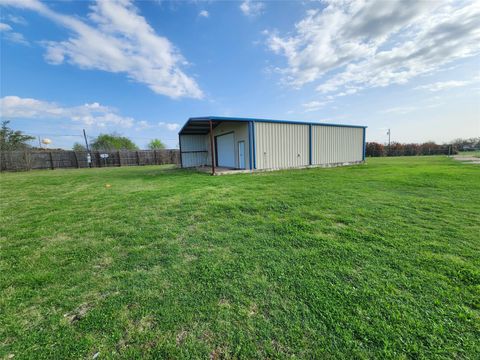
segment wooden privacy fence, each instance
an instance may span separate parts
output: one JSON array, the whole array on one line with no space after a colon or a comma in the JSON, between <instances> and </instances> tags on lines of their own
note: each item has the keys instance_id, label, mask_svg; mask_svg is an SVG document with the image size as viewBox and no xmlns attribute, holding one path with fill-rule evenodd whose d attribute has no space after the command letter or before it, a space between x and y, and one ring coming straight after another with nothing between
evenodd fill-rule
<instances>
[{"instance_id":1,"label":"wooden privacy fence","mask_svg":"<svg viewBox=\"0 0 480 360\"><path fill-rule=\"evenodd\" d=\"M47 151L22 150L20 151L2 151L0 154L0 171L23 171L37 169L78 168L88 168L87 152L81 152L57 150ZM97 151L91 151L91 167L105 167L145 165L180 164L179 150L175 149L166 149L162 150L147 150Z\"/></svg>"}]
</instances>

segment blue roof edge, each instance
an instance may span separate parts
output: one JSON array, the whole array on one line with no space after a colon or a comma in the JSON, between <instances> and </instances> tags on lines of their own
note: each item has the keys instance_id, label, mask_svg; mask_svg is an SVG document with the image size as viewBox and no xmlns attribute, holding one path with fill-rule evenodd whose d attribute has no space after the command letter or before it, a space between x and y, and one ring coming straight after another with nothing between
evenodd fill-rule
<instances>
[{"instance_id":1,"label":"blue roof edge","mask_svg":"<svg viewBox=\"0 0 480 360\"><path fill-rule=\"evenodd\" d=\"M187 124L191 121L207 120L228 121L236 121L251 122L249 121L258 122L283 123L305 125L315 125L334 126L339 127L362 128L367 128L367 126L359 125L338 124L334 123L310 122L300 121L286 120L272 119L250 118L231 117L211 116L204 116L202 117L190 117L180 130L178 134L180 135Z\"/></svg>"}]
</instances>

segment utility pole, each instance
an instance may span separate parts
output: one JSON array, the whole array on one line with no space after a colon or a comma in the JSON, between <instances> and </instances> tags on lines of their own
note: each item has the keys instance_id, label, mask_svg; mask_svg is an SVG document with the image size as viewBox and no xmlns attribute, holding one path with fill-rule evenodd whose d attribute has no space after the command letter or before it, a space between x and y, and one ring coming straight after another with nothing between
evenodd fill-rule
<instances>
[{"instance_id":1,"label":"utility pole","mask_svg":"<svg viewBox=\"0 0 480 360\"><path fill-rule=\"evenodd\" d=\"M90 152L87 138L86 134L85 129L83 129L83 133L85 141L87 153L87 159L88 165L91 169L92 165L91 160L91 156Z\"/></svg>"},{"instance_id":2,"label":"utility pole","mask_svg":"<svg viewBox=\"0 0 480 360\"><path fill-rule=\"evenodd\" d=\"M390 128L387 130L388 140L387 156L391 155L390 152L390 140L391 132Z\"/></svg>"},{"instance_id":3,"label":"utility pole","mask_svg":"<svg viewBox=\"0 0 480 360\"><path fill-rule=\"evenodd\" d=\"M42 145L41 141L40 136L38 136L38 140L40 149L42 149Z\"/></svg>"},{"instance_id":4,"label":"utility pole","mask_svg":"<svg viewBox=\"0 0 480 360\"><path fill-rule=\"evenodd\" d=\"M83 129L83 133L86 146L86 147L87 152L91 152L89 150L89 147L86 134L85 129Z\"/></svg>"}]
</instances>

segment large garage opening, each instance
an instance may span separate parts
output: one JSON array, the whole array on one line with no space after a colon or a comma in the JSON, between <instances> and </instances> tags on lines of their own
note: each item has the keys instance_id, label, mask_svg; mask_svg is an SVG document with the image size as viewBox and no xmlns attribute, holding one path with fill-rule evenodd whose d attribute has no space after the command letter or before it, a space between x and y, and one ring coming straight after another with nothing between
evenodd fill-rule
<instances>
[{"instance_id":1,"label":"large garage opening","mask_svg":"<svg viewBox=\"0 0 480 360\"><path fill-rule=\"evenodd\" d=\"M190 118L179 133L179 140L181 159L181 166L185 168L194 167L201 171L210 171L214 174L248 171L253 169L253 131L252 122L238 118L208 117Z\"/></svg>"},{"instance_id":2,"label":"large garage opening","mask_svg":"<svg viewBox=\"0 0 480 360\"><path fill-rule=\"evenodd\" d=\"M215 144L216 148L215 148L217 164L216 162L217 167L236 168L235 157L235 143L234 132L225 134L219 135L215 137Z\"/></svg>"}]
</instances>

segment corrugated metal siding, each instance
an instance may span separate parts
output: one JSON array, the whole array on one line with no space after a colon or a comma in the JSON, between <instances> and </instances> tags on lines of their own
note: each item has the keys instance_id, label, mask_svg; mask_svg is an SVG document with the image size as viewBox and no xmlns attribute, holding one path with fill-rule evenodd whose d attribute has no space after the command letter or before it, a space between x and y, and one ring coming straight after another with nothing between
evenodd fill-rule
<instances>
[{"instance_id":1,"label":"corrugated metal siding","mask_svg":"<svg viewBox=\"0 0 480 360\"><path fill-rule=\"evenodd\" d=\"M205 135L180 135L181 149L182 163L182 167L192 167L206 165L207 163L207 143Z\"/></svg>"},{"instance_id":2,"label":"corrugated metal siding","mask_svg":"<svg viewBox=\"0 0 480 360\"><path fill-rule=\"evenodd\" d=\"M186 168L189 167L195 167L205 165L207 165L207 155L206 151L201 153L183 153L182 156L182 167Z\"/></svg>"},{"instance_id":3,"label":"corrugated metal siding","mask_svg":"<svg viewBox=\"0 0 480 360\"><path fill-rule=\"evenodd\" d=\"M205 151L207 150L206 135L180 135L180 139L182 148L182 152L189 151Z\"/></svg>"},{"instance_id":4,"label":"corrugated metal siding","mask_svg":"<svg viewBox=\"0 0 480 360\"><path fill-rule=\"evenodd\" d=\"M254 122L255 130L256 164L256 169L267 169L286 168L304 166L309 165L309 125L303 125L278 123Z\"/></svg>"},{"instance_id":5,"label":"corrugated metal siding","mask_svg":"<svg viewBox=\"0 0 480 360\"><path fill-rule=\"evenodd\" d=\"M235 166L239 168L238 159L238 141L245 141L245 168L248 169L249 165L248 158L249 160L249 146L248 127L248 123L244 122L230 122L226 121L218 125L213 131L213 137L220 135L230 132L234 132L235 150ZM206 134L205 138L206 148L208 153L206 161L206 164L210 166L211 165L210 144L210 136Z\"/></svg>"},{"instance_id":6,"label":"corrugated metal siding","mask_svg":"<svg viewBox=\"0 0 480 360\"><path fill-rule=\"evenodd\" d=\"M363 157L363 128L355 128L317 125L312 125L312 164L315 165L340 163L362 161Z\"/></svg>"}]
</instances>

